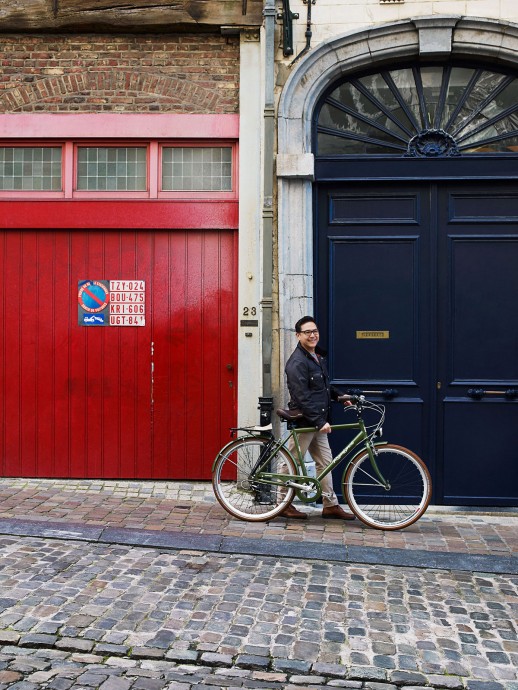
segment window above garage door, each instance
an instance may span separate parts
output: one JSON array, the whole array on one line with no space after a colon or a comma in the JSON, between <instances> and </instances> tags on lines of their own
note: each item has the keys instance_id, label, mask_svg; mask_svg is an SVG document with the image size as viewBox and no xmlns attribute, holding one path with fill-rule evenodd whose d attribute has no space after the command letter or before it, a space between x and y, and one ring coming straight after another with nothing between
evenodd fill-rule
<instances>
[{"instance_id":1,"label":"window above garage door","mask_svg":"<svg viewBox=\"0 0 518 690\"><path fill-rule=\"evenodd\" d=\"M103 117L83 115L53 116L36 115L30 119L26 116L6 116L0 119L0 198L151 198L208 198L237 199L237 124L228 120L209 116L190 116L179 121L178 116L168 119L169 126L164 128L164 116L107 116ZM40 126L43 118L47 126Z\"/></svg>"},{"instance_id":2,"label":"window above garage door","mask_svg":"<svg viewBox=\"0 0 518 690\"><path fill-rule=\"evenodd\" d=\"M317 156L363 156L368 155L427 158L462 156L471 154L488 155L516 154L518 150L518 80L514 74L489 68L460 63L444 65L408 65L355 76L332 86L325 95L315 113L315 138Z\"/></svg>"}]
</instances>

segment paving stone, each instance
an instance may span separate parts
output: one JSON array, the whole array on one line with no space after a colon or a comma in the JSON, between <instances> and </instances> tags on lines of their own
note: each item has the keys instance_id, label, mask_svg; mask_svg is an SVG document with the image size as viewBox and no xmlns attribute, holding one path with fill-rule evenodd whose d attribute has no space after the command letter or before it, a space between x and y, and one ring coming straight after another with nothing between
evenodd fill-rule
<instances>
[{"instance_id":1,"label":"paving stone","mask_svg":"<svg viewBox=\"0 0 518 690\"><path fill-rule=\"evenodd\" d=\"M54 646L58 638L54 635L44 634L39 634L36 633L24 635L19 639L18 644L22 647L50 647Z\"/></svg>"},{"instance_id":2,"label":"paving stone","mask_svg":"<svg viewBox=\"0 0 518 690\"><path fill-rule=\"evenodd\" d=\"M389 680L395 684L404 685L415 685L419 684L423 686L427 684L427 678L421 674L403 671L391 671L389 674Z\"/></svg>"},{"instance_id":3,"label":"paving stone","mask_svg":"<svg viewBox=\"0 0 518 690\"><path fill-rule=\"evenodd\" d=\"M285 686L283 686L282 690L301 690L302 687L306 690L324 690L325 686L321 685L307 685L303 686L293 684L289 684Z\"/></svg>"},{"instance_id":4,"label":"paving stone","mask_svg":"<svg viewBox=\"0 0 518 690\"><path fill-rule=\"evenodd\" d=\"M441 690L445 689L456 690L461 690L464 686L464 684L460 678L449 676L429 675L428 680L431 685Z\"/></svg>"},{"instance_id":5,"label":"paving stone","mask_svg":"<svg viewBox=\"0 0 518 690\"><path fill-rule=\"evenodd\" d=\"M390 656L382 655L374 655L373 662L375 666L386 669L396 669L396 662L394 658Z\"/></svg>"},{"instance_id":6,"label":"paving stone","mask_svg":"<svg viewBox=\"0 0 518 690\"><path fill-rule=\"evenodd\" d=\"M297 675L290 676L290 683L298 685L323 685L326 680L324 676L313 676Z\"/></svg>"},{"instance_id":7,"label":"paving stone","mask_svg":"<svg viewBox=\"0 0 518 690\"><path fill-rule=\"evenodd\" d=\"M126 645L119 645L107 643L97 643L94 648L95 653L100 655L123 656L127 655L130 648Z\"/></svg>"},{"instance_id":8,"label":"paving stone","mask_svg":"<svg viewBox=\"0 0 518 690\"><path fill-rule=\"evenodd\" d=\"M288 673L308 673L312 665L308 662L299 660L285 659L274 659L272 665L274 670L280 671L284 671Z\"/></svg>"},{"instance_id":9,"label":"paving stone","mask_svg":"<svg viewBox=\"0 0 518 690\"><path fill-rule=\"evenodd\" d=\"M94 642L78 638L71 638L65 637L58 640L55 645L57 649L60 649L65 651L86 652L90 652L94 646Z\"/></svg>"},{"instance_id":10,"label":"paving stone","mask_svg":"<svg viewBox=\"0 0 518 690\"><path fill-rule=\"evenodd\" d=\"M220 690L223 688L226 690L238 690L243 687L242 682L238 679L229 679L221 678L209 677L204 680L204 685L209 686L214 686ZM224 683L224 686L221 684Z\"/></svg>"},{"instance_id":11,"label":"paving stone","mask_svg":"<svg viewBox=\"0 0 518 690\"><path fill-rule=\"evenodd\" d=\"M163 679L144 678L140 678L135 681L133 685L131 686L133 690L160 690L164 687L164 683Z\"/></svg>"},{"instance_id":12,"label":"paving stone","mask_svg":"<svg viewBox=\"0 0 518 690\"><path fill-rule=\"evenodd\" d=\"M97 673L87 670L79 676L78 676L77 680L78 684L86 686L92 686L97 688L101 686L109 677L107 671L105 674Z\"/></svg>"},{"instance_id":13,"label":"paving stone","mask_svg":"<svg viewBox=\"0 0 518 690\"><path fill-rule=\"evenodd\" d=\"M22 679L23 677L22 673L14 671L6 670L0 670L0 684L6 684L13 683Z\"/></svg>"},{"instance_id":14,"label":"paving stone","mask_svg":"<svg viewBox=\"0 0 518 690\"><path fill-rule=\"evenodd\" d=\"M121 669L134 669L138 666L138 661L133 659L117 657L109 657L103 662L108 666L110 666Z\"/></svg>"},{"instance_id":15,"label":"paving stone","mask_svg":"<svg viewBox=\"0 0 518 690\"><path fill-rule=\"evenodd\" d=\"M348 678L352 680L375 681L382 681L387 679L387 673L384 669L366 666L365 667L353 666L348 669Z\"/></svg>"},{"instance_id":16,"label":"paving stone","mask_svg":"<svg viewBox=\"0 0 518 690\"><path fill-rule=\"evenodd\" d=\"M498 664L510 664L510 659L508 655L502 652L487 652L486 654L488 659L491 663Z\"/></svg>"},{"instance_id":17,"label":"paving stone","mask_svg":"<svg viewBox=\"0 0 518 690\"><path fill-rule=\"evenodd\" d=\"M223 654L207 652L204 652L201 656L201 662L211 666L232 666L233 660L231 656Z\"/></svg>"},{"instance_id":18,"label":"paving stone","mask_svg":"<svg viewBox=\"0 0 518 690\"><path fill-rule=\"evenodd\" d=\"M111 677L104 681L101 685L97 686L102 690L129 690L132 685L132 681L125 678Z\"/></svg>"},{"instance_id":19,"label":"paving stone","mask_svg":"<svg viewBox=\"0 0 518 690\"><path fill-rule=\"evenodd\" d=\"M164 658L165 654L164 650L147 647L137 647L131 649L130 656L134 658L145 659L160 659Z\"/></svg>"},{"instance_id":20,"label":"paving stone","mask_svg":"<svg viewBox=\"0 0 518 690\"><path fill-rule=\"evenodd\" d=\"M199 656L198 652L191 650L179 650L171 649L166 653L165 657L167 660L179 662L179 663L186 662L196 662Z\"/></svg>"},{"instance_id":21,"label":"paving stone","mask_svg":"<svg viewBox=\"0 0 518 690\"><path fill-rule=\"evenodd\" d=\"M59 669L52 669L47 671L38 671L32 674L27 677L27 681L30 682L42 685L44 683L46 683L59 673Z\"/></svg>"},{"instance_id":22,"label":"paving stone","mask_svg":"<svg viewBox=\"0 0 518 690\"><path fill-rule=\"evenodd\" d=\"M323 675L331 677L340 678L345 678L347 675L348 669L344 666L338 664L324 663L319 663L317 662L312 664L311 670L318 675Z\"/></svg>"},{"instance_id":23,"label":"paving stone","mask_svg":"<svg viewBox=\"0 0 518 690\"><path fill-rule=\"evenodd\" d=\"M280 683L285 683L287 678L286 674L273 672L255 671L252 673L252 677L254 680Z\"/></svg>"},{"instance_id":24,"label":"paving stone","mask_svg":"<svg viewBox=\"0 0 518 690\"><path fill-rule=\"evenodd\" d=\"M60 677L57 677L50 682L49 687L50 690L69 690L74 683L72 679Z\"/></svg>"},{"instance_id":25,"label":"paving stone","mask_svg":"<svg viewBox=\"0 0 518 690\"><path fill-rule=\"evenodd\" d=\"M11 598L0 597L0 609L6 611L4 610L8 609L17 604L17 599Z\"/></svg>"},{"instance_id":26,"label":"paving stone","mask_svg":"<svg viewBox=\"0 0 518 690\"><path fill-rule=\"evenodd\" d=\"M0 645L9 644L17 644L21 636L19 633L13 631L5 630L0 630Z\"/></svg>"},{"instance_id":27,"label":"paving stone","mask_svg":"<svg viewBox=\"0 0 518 690\"><path fill-rule=\"evenodd\" d=\"M269 668L270 663L270 659L267 657L258 656L256 655L242 654L238 655L235 662L236 666L243 668L250 669L260 670Z\"/></svg>"}]
</instances>

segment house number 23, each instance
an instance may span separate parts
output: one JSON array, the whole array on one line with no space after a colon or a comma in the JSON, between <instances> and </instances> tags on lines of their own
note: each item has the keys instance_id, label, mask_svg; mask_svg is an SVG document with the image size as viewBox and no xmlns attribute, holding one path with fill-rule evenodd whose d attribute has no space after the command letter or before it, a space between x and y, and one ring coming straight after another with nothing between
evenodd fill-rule
<instances>
[{"instance_id":1,"label":"house number 23","mask_svg":"<svg viewBox=\"0 0 518 690\"><path fill-rule=\"evenodd\" d=\"M257 311L256 307L244 307L243 310L243 316L247 317L250 316L255 316L257 315Z\"/></svg>"}]
</instances>

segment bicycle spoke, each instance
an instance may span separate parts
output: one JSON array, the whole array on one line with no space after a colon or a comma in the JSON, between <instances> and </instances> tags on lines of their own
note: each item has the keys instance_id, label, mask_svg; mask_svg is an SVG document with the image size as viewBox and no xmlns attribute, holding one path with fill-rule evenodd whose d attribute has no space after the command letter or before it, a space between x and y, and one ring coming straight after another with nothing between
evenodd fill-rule
<instances>
[{"instance_id":1,"label":"bicycle spoke","mask_svg":"<svg viewBox=\"0 0 518 690\"><path fill-rule=\"evenodd\" d=\"M377 478L373 476L362 467L358 469L360 471L367 476L377 485L384 487L384 484ZM363 485L358 482L355 482L356 485ZM365 484L365 486L373 486L370 484Z\"/></svg>"},{"instance_id":2,"label":"bicycle spoke","mask_svg":"<svg viewBox=\"0 0 518 690\"><path fill-rule=\"evenodd\" d=\"M386 482L386 486L372 474L373 470L369 455L365 452L353 461L347 471L344 483L344 492L352 509L362 521L371 526L382 529L397 529L410 525L424 513L430 499L431 488L428 472L420 459L408 450L395 446L386 445L377 449L376 463ZM372 479L371 484L364 478Z\"/></svg>"},{"instance_id":3,"label":"bicycle spoke","mask_svg":"<svg viewBox=\"0 0 518 690\"><path fill-rule=\"evenodd\" d=\"M282 449L272 454L267 439L253 437L239 440L224 449L216 461L212 480L216 497L222 506L232 515L244 520L259 521L271 519L280 513L292 501L294 493L293 489L287 488L281 479L265 477L262 481L259 470L264 471L267 465L267 474L286 474L286 481L298 473L290 456ZM265 453L267 457L262 461Z\"/></svg>"}]
</instances>

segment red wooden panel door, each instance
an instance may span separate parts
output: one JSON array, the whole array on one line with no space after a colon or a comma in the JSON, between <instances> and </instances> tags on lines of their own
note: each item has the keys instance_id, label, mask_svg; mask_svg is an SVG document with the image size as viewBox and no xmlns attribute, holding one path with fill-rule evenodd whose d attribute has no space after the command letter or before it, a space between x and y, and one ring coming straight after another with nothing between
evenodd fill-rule
<instances>
[{"instance_id":1,"label":"red wooden panel door","mask_svg":"<svg viewBox=\"0 0 518 690\"><path fill-rule=\"evenodd\" d=\"M231 231L5 231L0 234L0 266L2 285L0 304L1 349L0 472L1 476L209 479L212 460L219 447L228 439L228 428L235 423L236 308L235 297L236 235ZM91 327L78 325L78 280L138 279L145 281L146 323L143 327Z\"/></svg>"}]
</instances>

